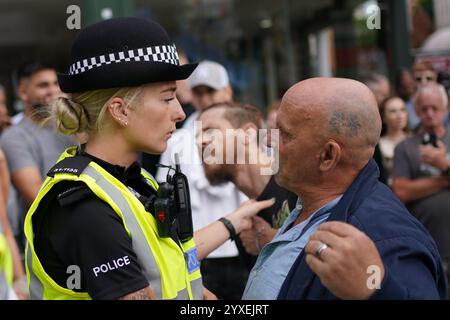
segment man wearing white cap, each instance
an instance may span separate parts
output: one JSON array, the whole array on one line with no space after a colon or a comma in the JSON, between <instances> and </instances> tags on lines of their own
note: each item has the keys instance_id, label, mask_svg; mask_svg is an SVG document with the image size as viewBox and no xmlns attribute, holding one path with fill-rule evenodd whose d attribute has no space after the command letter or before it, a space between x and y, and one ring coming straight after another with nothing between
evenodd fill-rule
<instances>
[{"instance_id":1,"label":"man wearing white cap","mask_svg":"<svg viewBox=\"0 0 450 320\"><path fill-rule=\"evenodd\" d=\"M198 71L194 72L188 80L189 85L192 89L193 95L193 102L198 111L200 111L213 104L218 103L228 102L232 100L233 93L229 81L228 75L226 69L221 65L215 62L209 61L202 61L198 67Z\"/></svg>"},{"instance_id":2,"label":"man wearing white cap","mask_svg":"<svg viewBox=\"0 0 450 320\"><path fill-rule=\"evenodd\" d=\"M196 121L200 111L216 103L231 102L233 94L226 69L221 65L212 61L202 61L189 78L188 82L193 94L192 103L197 111L187 118L181 130L176 131L168 143L168 147L161 157L160 164L174 166L174 154L178 153L180 157L181 169L188 177L190 192L194 229L197 230L233 211L247 198L244 194L237 190L233 184L229 183L218 186L211 186L206 178L197 147L195 138L197 127ZM202 261L202 273L204 286L215 293L219 299L240 299L242 295L248 275L248 270L239 255L235 242L227 241ZM156 176L158 181L166 181L167 168L160 168Z\"/></svg>"}]
</instances>

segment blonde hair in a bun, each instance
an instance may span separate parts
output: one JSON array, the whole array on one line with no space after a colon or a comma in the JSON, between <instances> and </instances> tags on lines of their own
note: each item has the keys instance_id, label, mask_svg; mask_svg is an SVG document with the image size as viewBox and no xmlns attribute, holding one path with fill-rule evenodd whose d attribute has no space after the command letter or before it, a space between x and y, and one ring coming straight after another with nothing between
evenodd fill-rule
<instances>
[{"instance_id":1,"label":"blonde hair in a bun","mask_svg":"<svg viewBox=\"0 0 450 320\"><path fill-rule=\"evenodd\" d=\"M56 121L56 125L58 129L62 134L69 135L80 133L92 134L98 132L104 124L104 119L110 100L115 97L119 97L123 98L129 107L134 107L144 88L140 87L132 87L120 88L102 89L71 94L69 98L59 97L52 105L51 110L52 116Z\"/></svg>"},{"instance_id":2,"label":"blonde hair in a bun","mask_svg":"<svg viewBox=\"0 0 450 320\"><path fill-rule=\"evenodd\" d=\"M66 135L70 135L86 131L88 124L88 120L86 112L82 105L70 99L71 98L60 97L53 103L52 108L52 113L56 119L56 124L58 129L61 133Z\"/></svg>"}]
</instances>

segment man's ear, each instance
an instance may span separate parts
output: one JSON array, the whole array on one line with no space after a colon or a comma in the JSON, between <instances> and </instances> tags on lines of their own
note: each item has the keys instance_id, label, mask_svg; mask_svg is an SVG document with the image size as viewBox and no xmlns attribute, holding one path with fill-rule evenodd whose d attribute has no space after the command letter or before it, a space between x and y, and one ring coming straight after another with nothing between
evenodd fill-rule
<instances>
[{"instance_id":1,"label":"man's ear","mask_svg":"<svg viewBox=\"0 0 450 320\"><path fill-rule=\"evenodd\" d=\"M28 81L26 80L22 80L19 85L18 88L17 92L19 97L22 101L28 101L28 96L26 92L27 91Z\"/></svg>"},{"instance_id":2,"label":"man's ear","mask_svg":"<svg viewBox=\"0 0 450 320\"><path fill-rule=\"evenodd\" d=\"M323 172L329 171L336 167L341 159L341 155L342 151L341 147L336 141L332 140L329 140L324 146L320 155L320 162L319 169Z\"/></svg>"},{"instance_id":3,"label":"man's ear","mask_svg":"<svg viewBox=\"0 0 450 320\"><path fill-rule=\"evenodd\" d=\"M228 85L228 86L224 88L224 92L226 93L226 100L228 101L232 101L233 99L233 90L231 86L232 85Z\"/></svg>"},{"instance_id":4,"label":"man's ear","mask_svg":"<svg viewBox=\"0 0 450 320\"><path fill-rule=\"evenodd\" d=\"M108 110L111 116L116 122L118 124L121 126L126 126L128 123L128 108L123 98L119 97L115 97L110 100L108 107Z\"/></svg>"}]
</instances>

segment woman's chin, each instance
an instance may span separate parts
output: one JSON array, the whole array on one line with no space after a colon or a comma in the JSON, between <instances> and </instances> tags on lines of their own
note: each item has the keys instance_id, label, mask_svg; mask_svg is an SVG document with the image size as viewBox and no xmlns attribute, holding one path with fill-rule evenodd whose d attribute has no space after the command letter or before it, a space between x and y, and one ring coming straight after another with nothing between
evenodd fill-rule
<instances>
[{"instance_id":1,"label":"woman's chin","mask_svg":"<svg viewBox=\"0 0 450 320\"><path fill-rule=\"evenodd\" d=\"M154 154L158 155L163 153L167 148L167 143L165 142L157 146L147 146L144 151L145 153L150 154Z\"/></svg>"},{"instance_id":2,"label":"woman's chin","mask_svg":"<svg viewBox=\"0 0 450 320\"><path fill-rule=\"evenodd\" d=\"M158 154L162 154L167 148L167 142L165 141L160 145L159 144L158 148L156 148L156 153Z\"/></svg>"}]
</instances>

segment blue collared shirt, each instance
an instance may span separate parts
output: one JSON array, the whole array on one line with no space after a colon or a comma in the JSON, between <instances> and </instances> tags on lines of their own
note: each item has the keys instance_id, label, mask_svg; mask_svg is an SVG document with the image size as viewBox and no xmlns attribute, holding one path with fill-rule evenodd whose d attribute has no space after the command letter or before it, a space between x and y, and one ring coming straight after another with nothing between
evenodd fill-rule
<instances>
[{"instance_id":1,"label":"blue collared shirt","mask_svg":"<svg viewBox=\"0 0 450 320\"><path fill-rule=\"evenodd\" d=\"M314 212L308 219L288 229L301 213L302 209L301 201L299 199L296 207L288 217L272 241L265 246L261 251L255 264L250 274L242 299L247 300L257 299L274 300L277 298L279 291L291 267L300 253L308 242L310 237L321 223L325 222L329 216L333 207L338 203L342 196L339 196Z\"/></svg>"}]
</instances>

